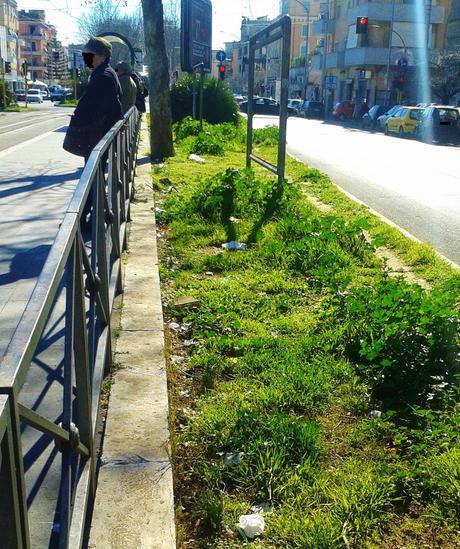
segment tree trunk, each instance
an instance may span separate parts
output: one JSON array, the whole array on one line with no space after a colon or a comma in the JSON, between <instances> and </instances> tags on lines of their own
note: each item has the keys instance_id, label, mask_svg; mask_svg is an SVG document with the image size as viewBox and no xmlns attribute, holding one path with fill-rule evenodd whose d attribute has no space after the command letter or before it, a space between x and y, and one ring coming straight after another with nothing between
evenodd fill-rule
<instances>
[{"instance_id":1,"label":"tree trunk","mask_svg":"<svg viewBox=\"0 0 460 549\"><path fill-rule=\"evenodd\" d=\"M163 9L162 0L142 0L145 42L149 75L150 130L151 158L161 160L167 157L174 156L171 122L171 114L168 59L166 53L164 32Z\"/></svg>"}]
</instances>

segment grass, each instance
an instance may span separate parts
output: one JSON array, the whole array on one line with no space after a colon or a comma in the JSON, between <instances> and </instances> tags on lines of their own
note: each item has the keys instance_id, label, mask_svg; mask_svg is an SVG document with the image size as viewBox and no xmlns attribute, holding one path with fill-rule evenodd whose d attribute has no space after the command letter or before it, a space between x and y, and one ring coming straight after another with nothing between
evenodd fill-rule
<instances>
[{"instance_id":1,"label":"grass","mask_svg":"<svg viewBox=\"0 0 460 549\"><path fill-rule=\"evenodd\" d=\"M426 246L410 241L342 195L326 177L290 159L287 166L289 181L281 187L260 168L244 172L243 129L206 128L208 141L216 141L224 147L221 156L207 155L203 166L186 160L197 138L192 126L176 143L176 156L152 174L156 197L163 291L167 320L174 323L167 334L179 547L240 547L243 542L236 529L239 516L262 504L265 510L266 529L256 546L271 548L311 548L455 547L459 545L460 409L458 396L460 276ZM389 276L375 252L375 245L383 241L433 284L430 291ZM257 154L274 159L273 129L256 134ZM334 207L330 213L323 213L302 196L302 182L322 201ZM246 251L224 252L220 244L231 239L249 244ZM186 309L173 306L179 295L193 296L198 304ZM365 229L377 240L372 245L361 236Z\"/></svg>"},{"instance_id":2,"label":"grass","mask_svg":"<svg viewBox=\"0 0 460 549\"><path fill-rule=\"evenodd\" d=\"M14 104L12 104L3 109L2 107L2 112L18 112L30 110L28 109L30 108L21 106Z\"/></svg>"},{"instance_id":3,"label":"grass","mask_svg":"<svg viewBox=\"0 0 460 549\"><path fill-rule=\"evenodd\" d=\"M75 100L63 100L59 102L59 105L68 106L77 106L78 102Z\"/></svg>"}]
</instances>

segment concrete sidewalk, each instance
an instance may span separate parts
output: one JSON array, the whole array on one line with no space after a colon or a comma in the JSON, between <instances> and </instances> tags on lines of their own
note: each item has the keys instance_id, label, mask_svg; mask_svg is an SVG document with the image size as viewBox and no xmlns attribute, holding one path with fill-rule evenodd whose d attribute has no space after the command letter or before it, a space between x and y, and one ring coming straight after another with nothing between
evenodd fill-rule
<instances>
[{"instance_id":1,"label":"concrete sidewalk","mask_svg":"<svg viewBox=\"0 0 460 549\"><path fill-rule=\"evenodd\" d=\"M163 320L151 183L149 162L137 167L136 200L131 207L132 224L129 237L129 252L126 266L120 336L117 340L114 362L117 366L110 397L96 497L90 535L89 547L97 549L172 549L176 548L173 485L169 446L167 377L164 353ZM147 133L144 129L139 152L148 150Z\"/></svg>"},{"instance_id":2,"label":"concrete sidewalk","mask_svg":"<svg viewBox=\"0 0 460 549\"><path fill-rule=\"evenodd\" d=\"M56 234L83 167L83 160L64 151L62 145L65 133L65 127L47 133L0 152L0 360L29 298Z\"/></svg>"}]
</instances>

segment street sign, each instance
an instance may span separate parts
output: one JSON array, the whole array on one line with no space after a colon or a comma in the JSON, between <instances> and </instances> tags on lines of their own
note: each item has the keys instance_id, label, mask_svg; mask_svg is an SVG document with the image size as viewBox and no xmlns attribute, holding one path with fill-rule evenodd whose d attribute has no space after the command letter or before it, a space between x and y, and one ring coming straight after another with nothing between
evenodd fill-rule
<instances>
[{"instance_id":1,"label":"street sign","mask_svg":"<svg viewBox=\"0 0 460 549\"><path fill-rule=\"evenodd\" d=\"M221 63L225 61L226 59L226 55L225 51L221 50L219 50L218 52L217 50L216 57L217 61L218 61Z\"/></svg>"},{"instance_id":2,"label":"street sign","mask_svg":"<svg viewBox=\"0 0 460 549\"><path fill-rule=\"evenodd\" d=\"M337 87L337 78L338 77L329 75L325 77L325 85L326 89L335 90Z\"/></svg>"},{"instance_id":3,"label":"street sign","mask_svg":"<svg viewBox=\"0 0 460 549\"><path fill-rule=\"evenodd\" d=\"M408 64L408 60L405 58L400 58L399 60L398 58L397 64L399 68L403 69L407 68Z\"/></svg>"},{"instance_id":4,"label":"street sign","mask_svg":"<svg viewBox=\"0 0 460 549\"><path fill-rule=\"evenodd\" d=\"M202 63L204 72L211 73L212 39L212 5L210 0L182 0L181 7L181 64L183 72L193 72L194 67Z\"/></svg>"}]
</instances>

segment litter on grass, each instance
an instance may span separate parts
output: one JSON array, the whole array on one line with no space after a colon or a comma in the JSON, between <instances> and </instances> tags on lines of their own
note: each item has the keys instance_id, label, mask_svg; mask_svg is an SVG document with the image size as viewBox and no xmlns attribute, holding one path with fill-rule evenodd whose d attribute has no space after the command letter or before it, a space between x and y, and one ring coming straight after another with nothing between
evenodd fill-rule
<instances>
[{"instance_id":1,"label":"litter on grass","mask_svg":"<svg viewBox=\"0 0 460 549\"><path fill-rule=\"evenodd\" d=\"M231 250L245 250L248 246L244 243L240 243L235 241L232 241L222 244L222 248L224 249Z\"/></svg>"},{"instance_id":2,"label":"litter on grass","mask_svg":"<svg viewBox=\"0 0 460 549\"><path fill-rule=\"evenodd\" d=\"M264 530L265 526L265 522L264 517L259 514L252 514L250 515L241 515L238 522L237 527L240 533L247 538L252 539L262 534Z\"/></svg>"}]
</instances>

